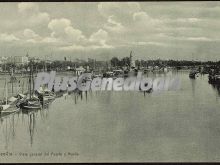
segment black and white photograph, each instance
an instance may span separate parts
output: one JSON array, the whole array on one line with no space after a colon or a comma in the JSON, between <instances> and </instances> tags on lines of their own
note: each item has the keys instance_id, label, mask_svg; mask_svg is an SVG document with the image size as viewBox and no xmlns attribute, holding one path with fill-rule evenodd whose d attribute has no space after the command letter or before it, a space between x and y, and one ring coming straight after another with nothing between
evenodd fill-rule
<instances>
[{"instance_id":1,"label":"black and white photograph","mask_svg":"<svg viewBox=\"0 0 220 165\"><path fill-rule=\"evenodd\" d=\"M118 1L104 2L0 2L0 163L75 163L172 162L220 162L220 2L214 1Z\"/></svg>"}]
</instances>

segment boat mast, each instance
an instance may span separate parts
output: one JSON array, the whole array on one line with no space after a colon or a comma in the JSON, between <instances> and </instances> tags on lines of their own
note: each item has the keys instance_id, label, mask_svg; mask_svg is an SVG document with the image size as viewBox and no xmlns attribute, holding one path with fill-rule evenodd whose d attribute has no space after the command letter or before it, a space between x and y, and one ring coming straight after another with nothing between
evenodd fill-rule
<instances>
[{"instance_id":1,"label":"boat mast","mask_svg":"<svg viewBox=\"0 0 220 165\"><path fill-rule=\"evenodd\" d=\"M11 74L11 78L12 90L12 95L14 92L14 87L13 80L14 82L13 77L14 77L13 74L14 76L13 69L12 67Z\"/></svg>"},{"instance_id":2,"label":"boat mast","mask_svg":"<svg viewBox=\"0 0 220 165\"><path fill-rule=\"evenodd\" d=\"M12 90L12 94L14 94L14 83L13 85L14 81L13 83L14 79L14 75L15 61L15 56L13 59L13 63L11 71L11 76ZM12 57L11 56L11 58L12 58Z\"/></svg>"},{"instance_id":3,"label":"boat mast","mask_svg":"<svg viewBox=\"0 0 220 165\"><path fill-rule=\"evenodd\" d=\"M32 96L31 89L31 76L32 78L31 74L32 70L31 72L32 69L31 64L31 59L30 61L30 65L29 66L30 70L29 75L29 93L30 97L29 97L31 100L31 94Z\"/></svg>"},{"instance_id":4,"label":"boat mast","mask_svg":"<svg viewBox=\"0 0 220 165\"><path fill-rule=\"evenodd\" d=\"M6 90L5 88L6 92L6 106L8 103L8 90L7 83L7 79L5 79L6 86L5 84Z\"/></svg>"},{"instance_id":5,"label":"boat mast","mask_svg":"<svg viewBox=\"0 0 220 165\"><path fill-rule=\"evenodd\" d=\"M34 85L35 87L34 80L34 74L33 65L31 65L31 72L32 76L31 74L32 82L32 95L34 95Z\"/></svg>"},{"instance_id":6,"label":"boat mast","mask_svg":"<svg viewBox=\"0 0 220 165\"><path fill-rule=\"evenodd\" d=\"M131 50L129 59L130 61L129 70L131 70L132 64L132 56L133 58L132 54L133 52Z\"/></svg>"}]
</instances>

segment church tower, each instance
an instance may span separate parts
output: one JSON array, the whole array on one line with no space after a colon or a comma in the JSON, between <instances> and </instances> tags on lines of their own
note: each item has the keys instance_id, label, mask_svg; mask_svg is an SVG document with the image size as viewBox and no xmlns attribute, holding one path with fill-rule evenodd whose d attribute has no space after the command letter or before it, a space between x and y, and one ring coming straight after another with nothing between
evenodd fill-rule
<instances>
[{"instance_id":1,"label":"church tower","mask_svg":"<svg viewBox=\"0 0 220 165\"><path fill-rule=\"evenodd\" d=\"M133 54L132 56L133 52L131 50L130 55L130 69L134 69L135 67L135 61L133 59Z\"/></svg>"}]
</instances>

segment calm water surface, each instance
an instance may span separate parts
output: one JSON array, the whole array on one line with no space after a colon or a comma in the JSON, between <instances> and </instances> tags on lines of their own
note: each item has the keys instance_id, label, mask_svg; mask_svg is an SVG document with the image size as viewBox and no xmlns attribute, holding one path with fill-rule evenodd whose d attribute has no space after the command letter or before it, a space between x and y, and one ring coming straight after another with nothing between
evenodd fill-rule
<instances>
[{"instance_id":1,"label":"calm water surface","mask_svg":"<svg viewBox=\"0 0 220 165\"><path fill-rule=\"evenodd\" d=\"M208 83L207 75L201 76L194 80L190 80L188 76L188 72L181 72L177 74L181 79L181 89L177 91L169 91L158 94L144 94L140 92L89 92L86 97L84 92L82 99L73 95L56 99L48 109L41 110L30 113L25 113L21 112L0 118L0 152L12 152L19 154L12 157L1 157L0 162L48 162L66 162L70 161L74 162L87 161L85 162L121 161L125 162L132 161L198 161L220 161L220 99L219 92ZM38 153L40 152L62 152L78 153L78 155L72 156L62 156L37 157L17 156L21 153ZM5 84L2 80L1 84Z\"/></svg>"}]
</instances>

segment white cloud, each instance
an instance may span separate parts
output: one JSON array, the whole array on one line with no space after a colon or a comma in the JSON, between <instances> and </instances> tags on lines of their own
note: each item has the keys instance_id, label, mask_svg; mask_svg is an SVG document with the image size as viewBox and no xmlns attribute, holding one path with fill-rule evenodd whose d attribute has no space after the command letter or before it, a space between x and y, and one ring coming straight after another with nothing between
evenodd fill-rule
<instances>
[{"instance_id":1,"label":"white cloud","mask_svg":"<svg viewBox=\"0 0 220 165\"><path fill-rule=\"evenodd\" d=\"M105 49L115 48L111 45L109 45L105 42L108 40L108 32L102 29L97 30L99 31L93 33L89 38L84 38L84 40L83 40L77 44L74 44L70 46L64 46L59 49L62 50L69 51L78 50L83 50L88 51L88 50Z\"/></svg>"},{"instance_id":2,"label":"white cloud","mask_svg":"<svg viewBox=\"0 0 220 165\"><path fill-rule=\"evenodd\" d=\"M115 48L113 46L104 44L105 45L89 45L87 46L77 45L73 44L75 45L69 46L60 47L59 50L69 51L78 50L87 51L99 49L111 49Z\"/></svg>"},{"instance_id":3,"label":"white cloud","mask_svg":"<svg viewBox=\"0 0 220 165\"><path fill-rule=\"evenodd\" d=\"M161 20L150 17L146 12L140 11L142 12L137 12L133 14L133 19L135 22L135 24L139 24L141 26L147 26L149 28L155 28L156 25L157 27L157 25L162 23L162 21Z\"/></svg>"},{"instance_id":4,"label":"white cloud","mask_svg":"<svg viewBox=\"0 0 220 165\"><path fill-rule=\"evenodd\" d=\"M61 41L56 38L52 37L47 37L43 38L41 42L44 43L59 43L60 42L61 44Z\"/></svg>"},{"instance_id":5,"label":"white cloud","mask_svg":"<svg viewBox=\"0 0 220 165\"><path fill-rule=\"evenodd\" d=\"M187 32L188 36L184 38L184 40L193 41L207 41L211 39L209 37L203 38L198 37L205 31L195 27L200 26L204 26L208 23L201 24L203 23L201 19L196 17L193 15L190 17L171 18L163 17L163 14L159 17L152 17L152 13L148 14L148 10L144 11L140 6L139 2L129 3L113 3L109 2L109 3L102 2L98 4L98 10L103 16L107 18L106 22L102 27L109 32L113 32L115 33L110 33L109 40L114 42L111 43L114 45L120 46L126 45L127 41L132 44L141 45L151 45L166 46L161 43L163 42L167 42L166 39L170 42L176 39L180 40L182 35ZM154 40L159 41L161 40L161 42L151 42ZM164 34L162 36L157 34ZM208 33L205 35L209 35Z\"/></svg>"},{"instance_id":6,"label":"white cloud","mask_svg":"<svg viewBox=\"0 0 220 165\"><path fill-rule=\"evenodd\" d=\"M176 39L180 40L193 41L197 41L197 42L201 41L206 42L213 42L220 41L220 39L216 38L201 37L177 37Z\"/></svg>"},{"instance_id":7,"label":"white cloud","mask_svg":"<svg viewBox=\"0 0 220 165\"><path fill-rule=\"evenodd\" d=\"M108 37L108 33L104 30L103 29L99 29L99 30L91 35L89 40L93 42L94 40L94 42L105 43L105 41L106 41Z\"/></svg>"},{"instance_id":8,"label":"white cloud","mask_svg":"<svg viewBox=\"0 0 220 165\"><path fill-rule=\"evenodd\" d=\"M0 33L0 40L8 42L12 41L16 41L21 40L15 36L16 35L6 33L2 33L1 35Z\"/></svg>"},{"instance_id":9,"label":"white cloud","mask_svg":"<svg viewBox=\"0 0 220 165\"><path fill-rule=\"evenodd\" d=\"M32 26L42 24L47 24L49 22L50 18L49 14L45 12L41 12L37 3L29 2L23 2L18 4L18 11L20 15L21 19L21 23L26 25L27 26Z\"/></svg>"},{"instance_id":10,"label":"white cloud","mask_svg":"<svg viewBox=\"0 0 220 165\"><path fill-rule=\"evenodd\" d=\"M48 23L50 19L50 18L49 14L45 12L42 12L38 13L34 15L31 16L30 20L34 20L29 22L32 22L33 24L37 24Z\"/></svg>"},{"instance_id":11,"label":"white cloud","mask_svg":"<svg viewBox=\"0 0 220 165\"><path fill-rule=\"evenodd\" d=\"M213 41L215 40L205 37L188 37L187 40L198 41Z\"/></svg>"},{"instance_id":12,"label":"white cloud","mask_svg":"<svg viewBox=\"0 0 220 165\"><path fill-rule=\"evenodd\" d=\"M190 23L195 23L201 21L201 19L195 18L180 18L175 21L179 22Z\"/></svg>"},{"instance_id":13,"label":"white cloud","mask_svg":"<svg viewBox=\"0 0 220 165\"><path fill-rule=\"evenodd\" d=\"M21 13L27 13L38 12L39 10L39 8L37 4L32 2L21 2L23 3L19 3L18 6L18 11Z\"/></svg>"},{"instance_id":14,"label":"white cloud","mask_svg":"<svg viewBox=\"0 0 220 165\"><path fill-rule=\"evenodd\" d=\"M82 33L83 32L77 29L75 29L71 26L69 26L65 28L65 32L70 40L77 41L81 39L81 38L85 38Z\"/></svg>"},{"instance_id":15,"label":"white cloud","mask_svg":"<svg viewBox=\"0 0 220 165\"><path fill-rule=\"evenodd\" d=\"M160 42L154 42L152 41L148 42L144 42L140 41L138 42L131 42L131 45L142 46L152 45L155 46L169 46L169 44Z\"/></svg>"},{"instance_id":16,"label":"white cloud","mask_svg":"<svg viewBox=\"0 0 220 165\"><path fill-rule=\"evenodd\" d=\"M110 16L115 15L120 16L124 17L122 16L133 14L135 12L137 12L141 10L141 8L139 4L140 3L134 2L100 2L98 5L98 11L104 16L108 18Z\"/></svg>"},{"instance_id":17,"label":"white cloud","mask_svg":"<svg viewBox=\"0 0 220 165\"><path fill-rule=\"evenodd\" d=\"M52 37L59 38L65 41L65 40L69 42L77 42L81 39L85 38L81 30L73 28L70 20L65 18L60 18L62 19L54 19L49 22L48 27L52 32L51 35Z\"/></svg>"},{"instance_id":18,"label":"white cloud","mask_svg":"<svg viewBox=\"0 0 220 165\"><path fill-rule=\"evenodd\" d=\"M135 2L102 2L97 5L97 8L92 7L88 10L84 8L84 5L77 5L72 7L68 7L69 4L63 4L63 6L67 5L63 12L53 10L59 8L59 6L52 6L46 3L45 12L39 3L18 3L16 11L1 17L0 34L0 40L5 42L14 41L20 41L12 44L25 47L25 45L34 46L38 44L46 47L51 46L63 50L90 50L114 48L120 49L120 47L126 48L139 46L140 48L160 46L163 47L178 44L182 46L189 44L193 47L202 44L214 44L219 41L220 31L219 33L220 23L218 22L220 10L213 2L211 6L206 6L206 3L201 2L201 4L197 6L191 3L183 3L179 4L169 3L164 4ZM7 10L13 9L14 5L9 5ZM74 11L74 15L71 15L72 10ZM78 6L79 9L73 10ZM94 2L91 6L96 5Z\"/></svg>"},{"instance_id":19,"label":"white cloud","mask_svg":"<svg viewBox=\"0 0 220 165\"><path fill-rule=\"evenodd\" d=\"M73 27L71 22L70 20L65 18L60 18L62 19L54 19L49 22L48 27L52 32L51 33L51 38L49 38L47 39L54 41L52 38L56 39L55 41L62 41L62 42L67 44L67 46L63 46L59 49L62 50L92 50L102 48L109 48L112 46L107 45L106 42L108 38L108 32L102 29L100 29L96 32L92 33L89 38L85 37L82 32L82 31ZM69 44L72 44L70 47Z\"/></svg>"},{"instance_id":20,"label":"white cloud","mask_svg":"<svg viewBox=\"0 0 220 165\"><path fill-rule=\"evenodd\" d=\"M140 3L135 2L121 3L107 3L103 2L98 4L98 10L103 16L107 18L107 22L105 23L103 27L106 31L111 32L109 38L110 41L114 41L111 43L116 46L124 45L127 41L133 42L134 41L138 41L136 42L142 41L147 42L151 41L152 37L152 35L156 35L160 29L160 28L163 24L163 22L159 19L153 18L146 13L146 12L142 10L139 4Z\"/></svg>"},{"instance_id":21,"label":"white cloud","mask_svg":"<svg viewBox=\"0 0 220 165\"><path fill-rule=\"evenodd\" d=\"M63 33L64 32L66 27L71 26L71 22L70 20L65 18L60 18L62 19L54 19L49 22L48 27L50 29L54 32L54 36L56 32L58 35L59 33Z\"/></svg>"},{"instance_id":22,"label":"white cloud","mask_svg":"<svg viewBox=\"0 0 220 165\"><path fill-rule=\"evenodd\" d=\"M124 31L125 30L123 25L119 22L116 21L114 17L115 16L109 16L106 24L104 24L104 28L109 31L116 32L118 33Z\"/></svg>"},{"instance_id":23,"label":"white cloud","mask_svg":"<svg viewBox=\"0 0 220 165\"><path fill-rule=\"evenodd\" d=\"M63 42L56 38L52 37L43 37L41 36L31 29L26 29L19 35L18 36L20 37L18 37L13 34L4 33L0 34L0 40L6 42L18 41L23 44L28 43L32 43L39 44L43 43L47 44L51 44L62 45L63 43Z\"/></svg>"},{"instance_id":24,"label":"white cloud","mask_svg":"<svg viewBox=\"0 0 220 165\"><path fill-rule=\"evenodd\" d=\"M146 14L147 13L142 11L140 12L135 12L133 15L133 20L137 21L144 20L148 20L151 18Z\"/></svg>"},{"instance_id":25,"label":"white cloud","mask_svg":"<svg viewBox=\"0 0 220 165\"><path fill-rule=\"evenodd\" d=\"M73 44L74 45L61 47L60 46L59 50L69 51L78 50L85 50L85 47L81 45L77 45Z\"/></svg>"},{"instance_id":26,"label":"white cloud","mask_svg":"<svg viewBox=\"0 0 220 165\"><path fill-rule=\"evenodd\" d=\"M32 30L30 29L25 29L23 33L24 37L28 39L39 38L41 37Z\"/></svg>"}]
</instances>

